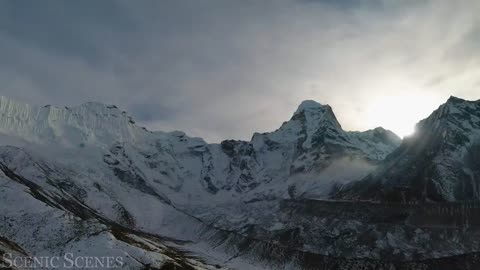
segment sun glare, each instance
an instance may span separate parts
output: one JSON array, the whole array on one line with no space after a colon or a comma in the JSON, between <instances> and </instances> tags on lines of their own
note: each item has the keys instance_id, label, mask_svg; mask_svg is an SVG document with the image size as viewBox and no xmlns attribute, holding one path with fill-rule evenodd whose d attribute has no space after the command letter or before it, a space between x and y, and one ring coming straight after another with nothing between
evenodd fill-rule
<instances>
[{"instance_id":1,"label":"sun glare","mask_svg":"<svg viewBox=\"0 0 480 270\"><path fill-rule=\"evenodd\" d=\"M371 127L381 126L394 132L400 137L404 137L413 134L416 123L425 118L442 103L441 98L437 96L416 94L414 95L400 94L398 95L391 95L379 96L371 100L367 110L368 125Z\"/></svg>"}]
</instances>

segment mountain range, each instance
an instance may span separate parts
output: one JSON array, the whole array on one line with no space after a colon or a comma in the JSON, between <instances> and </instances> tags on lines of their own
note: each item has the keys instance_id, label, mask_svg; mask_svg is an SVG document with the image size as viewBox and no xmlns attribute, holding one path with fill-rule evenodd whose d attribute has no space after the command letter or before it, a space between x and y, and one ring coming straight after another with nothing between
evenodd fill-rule
<instances>
[{"instance_id":1,"label":"mountain range","mask_svg":"<svg viewBox=\"0 0 480 270\"><path fill-rule=\"evenodd\" d=\"M132 117L115 106L91 102L74 107L33 106L0 96L0 237L0 255L31 256L48 256L72 253L88 256L121 256L123 269L410 269L463 269L478 262L479 241L477 225L480 172L480 101L468 101L453 97L417 125L415 134L402 140L392 132L380 127L362 132L344 131L330 107L310 100L302 102L291 118L273 132L253 134L251 141L228 140L210 145L200 138L193 138L180 131L170 132L150 131L136 124Z\"/></svg>"}]
</instances>

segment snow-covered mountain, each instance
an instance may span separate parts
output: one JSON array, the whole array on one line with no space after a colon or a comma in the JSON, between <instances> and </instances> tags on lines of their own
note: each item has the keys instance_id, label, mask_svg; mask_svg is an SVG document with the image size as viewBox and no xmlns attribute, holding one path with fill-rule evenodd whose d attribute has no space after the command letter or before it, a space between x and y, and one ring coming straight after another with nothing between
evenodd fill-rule
<instances>
[{"instance_id":1,"label":"snow-covered mountain","mask_svg":"<svg viewBox=\"0 0 480 270\"><path fill-rule=\"evenodd\" d=\"M0 103L0 221L0 253L35 256L72 253L87 255L122 256L125 269L338 269L348 270L400 266L410 270L422 266L429 267L435 264L416 260L463 254L480 250L474 237L460 244L453 240L478 235L476 231L439 230L430 232L397 219L403 209L371 211L375 206L324 204L316 200L328 197L332 190L364 177L395 158L410 141L401 142L392 132L379 128L363 132L347 132L342 129L330 106L308 101L302 103L289 121L273 132L253 135L251 141L224 141L219 144L208 144L202 139L189 137L183 132L153 132L138 126L128 114L113 106L96 103L87 103L76 107L32 106L1 97ZM389 263L381 261L383 257L407 262ZM378 216L390 211L396 213L382 219ZM472 113L471 123L477 123L478 114ZM422 215L412 210L408 210L410 216ZM469 105L466 112L477 109ZM452 258L453 263L463 259Z\"/></svg>"},{"instance_id":2,"label":"snow-covered mountain","mask_svg":"<svg viewBox=\"0 0 480 270\"><path fill-rule=\"evenodd\" d=\"M388 157L378 169L365 179L345 189L346 197L355 197L393 201L404 201L408 202L417 201L467 201L480 199L480 165L478 161L480 157L480 101L468 101L451 96L446 103L442 105L427 118L417 123L415 135L406 139L398 149Z\"/></svg>"},{"instance_id":3,"label":"snow-covered mountain","mask_svg":"<svg viewBox=\"0 0 480 270\"><path fill-rule=\"evenodd\" d=\"M364 132L344 132L330 107L309 100L302 103L289 121L284 123L279 129L271 133L255 134L250 142L240 141L225 141L220 144L208 144L198 138L191 138L180 132L151 132L136 125L132 118L114 106L110 106L97 103L88 103L72 108L65 107L61 108L51 106L37 107L16 102L2 96L0 100L0 132L8 143L19 146L33 145L51 150L94 148L105 150L103 161L121 178L121 171L142 174L153 182L168 186L170 190L186 192L193 196L197 196L200 186L208 193L215 194L221 191L248 192L269 184L275 178L274 184L283 183L293 176L304 174L315 175L339 160L346 158L372 164L377 163L399 145L400 139L391 132L380 128Z\"/></svg>"},{"instance_id":4,"label":"snow-covered mountain","mask_svg":"<svg viewBox=\"0 0 480 270\"><path fill-rule=\"evenodd\" d=\"M42 107L25 104L20 103L5 97L0 97L0 130L3 135L10 135L17 139L22 139L31 143L48 144L59 144L72 147L81 146L86 144L100 146L104 147L110 145L112 141L128 141L135 142L144 138L146 133L140 127L136 126L134 120L124 112L122 112L115 106L108 106L103 104L90 102L73 108L65 107L56 107L48 105Z\"/></svg>"}]
</instances>

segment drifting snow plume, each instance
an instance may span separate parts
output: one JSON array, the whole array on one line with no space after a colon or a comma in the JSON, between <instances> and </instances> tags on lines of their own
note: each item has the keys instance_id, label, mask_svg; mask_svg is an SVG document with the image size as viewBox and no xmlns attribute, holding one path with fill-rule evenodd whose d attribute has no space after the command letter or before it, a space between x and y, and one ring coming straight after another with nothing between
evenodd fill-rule
<instances>
[{"instance_id":1,"label":"drifting snow plume","mask_svg":"<svg viewBox=\"0 0 480 270\"><path fill-rule=\"evenodd\" d=\"M373 171L376 166L360 158L350 158L346 157L335 161L328 167L319 173L308 173L296 175L290 179L289 193L290 197L298 197L322 199L327 198L330 193L335 186L348 184L349 183L361 179Z\"/></svg>"}]
</instances>

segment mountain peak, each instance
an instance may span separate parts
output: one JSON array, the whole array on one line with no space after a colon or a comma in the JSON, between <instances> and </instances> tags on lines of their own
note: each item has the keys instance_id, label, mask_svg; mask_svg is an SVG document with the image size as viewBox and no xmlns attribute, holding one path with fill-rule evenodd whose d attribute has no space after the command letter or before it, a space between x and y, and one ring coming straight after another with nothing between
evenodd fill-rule
<instances>
[{"instance_id":1,"label":"mountain peak","mask_svg":"<svg viewBox=\"0 0 480 270\"><path fill-rule=\"evenodd\" d=\"M421 128L426 125L428 126L427 129L431 128L431 125L438 127L440 126L439 122L453 122L450 124L457 125L462 125L470 121L476 122L471 117L480 117L478 111L480 104L480 100L473 101L460 98L454 96L450 96L447 101L443 104L428 117L420 121L416 125L417 129Z\"/></svg>"},{"instance_id":2,"label":"mountain peak","mask_svg":"<svg viewBox=\"0 0 480 270\"><path fill-rule=\"evenodd\" d=\"M455 106L464 104L467 106L475 106L479 104L480 104L480 100L468 100L453 96L450 96L446 103L444 103L448 106Z\"/></svg>"},{"instance_id":3,"label":"mountain peak","mask_svg":"<svg viewBox=\"0 0 480 270\"><path fill-rule=\"evenodd\" d=\"M365 131L364 133L372 133L373 135L380 136L385 136L389 138L393 141L399 144L400 144L401 140L401 138L391 130L388 130L382 127L376 127L376 128Z\"/></svg>"},{"instance_id":4,"label":"mountain peak","mask_svg":"<svg viewBox=\"0 0 480 270\"><path fill-rule=\"evenodd\" d=\"M451 96L446 103L441 106L439 111L441 117L446 118L447 116L452 117L456 117L460 116L462 118L466 118L463 120L467 120L473 115L478 115L478 111L480 103L480 100L475 101L462 99L457 97ZM432 115L436 115L435 111Z\"/></svg>"},{"instance_id":5,"label":"mountain peak","mask_svg":"<svg viewBox=\"0 0 480 270\"><path fill-rule=\"evenodd\" d=\"M447 101L447 103L454 103L465 102L469 102L466 100L458 97L452 96L450 96Z\"/></svg>"},{"instance_id":6,"label":"mountain peak","mask_svg":"<svg viewBox=\"0 0 480 270\"><path fill-rule=\"evenodd\" d=\"M303 111L311 109L316 109L324 107L330 105L323 105L313 100L305 100L301 102L301 103L298 107L295 113L296 114L297 114Z\"/></svg>"}]
</instances>

